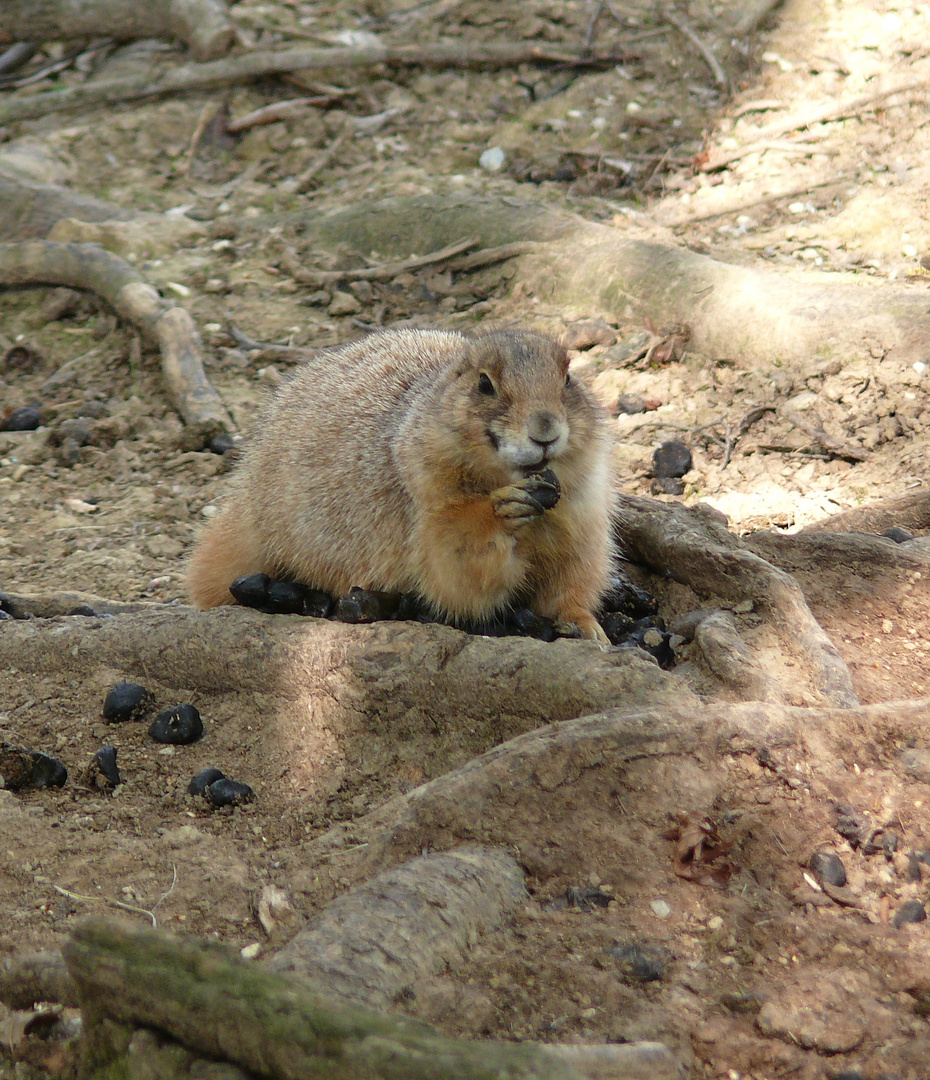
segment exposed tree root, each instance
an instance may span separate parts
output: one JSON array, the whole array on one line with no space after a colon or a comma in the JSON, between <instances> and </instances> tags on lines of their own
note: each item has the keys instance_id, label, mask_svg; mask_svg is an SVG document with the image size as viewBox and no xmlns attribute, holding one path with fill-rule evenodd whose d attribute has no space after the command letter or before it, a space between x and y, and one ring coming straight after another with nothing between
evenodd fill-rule
<instances>
[{"instance_id":1,"label":"exposed tree root","mask_svg":"<svg viewBox=\"0 0 930 1080\"><path fill-rule=\"evenodd\" d=\"M846 707L858 704L850 674L838 651L811 614L799 586L790 576L747 548L727 530L721 515L702 506L695 509L622 495L616 520L618 537L626 553L634 560L690 586L701 595L714 594L733 603L748 601L754 609L763 612L781 639L783 649L808 670L811 690L825 701ZM706 656L714 672L724 677L730 672L737 685L744 676L745 661L738 649L734 655L732 635L720 621L703 641ZM748 671L743 689L764 688L761 671ZM757 696L771 697L768 691Z\"/></svg>"},{"instance_id":2,"label":"exposed tree root","mask_svg":"<svg viewBox=\"0 0 930 1080\"><path fill-rule=\"evenodd\" d=\"M533 203L490 196L397 197L372 204L360 204L319 219L304 219L306 235L326 245L349 244L364 252L377 251L388 257L438 249L463 236L475 236L484 247L529 240L544 241L534 253L522 257L519 276L525 292L561 309L602 310L627 318L633 313L649 317L656 326L682 324L690 327L692 347L714 357L739 357L744 364L768 366L777 360L783 367L807 365L811 356L851 359L877 347L909 363L923 358L930 327L925 305L918 294L895 285L826 284L815 278L725 264L695 253L631 235L632 228L620 229L597 224Z\"/></svg>"},{"instance_id":3,"label":"exposed tree root","mask_svg":"<svg viewBox=\"0 0 930 1080\"><path fill-rule=\"evenodd\" d=\"M852 532L879 534L895 525L913 532L930 532L930 490L922 488L907 494L865 507L859 507L836 514L800 529L801 533L829 532L833 533Z\"/></svg>"},{"instance_id":4,"label":"exposed tree root","mask_svg":"<svg viewBox=\"0 0 930 1080\"><path fill-rule=\"evenodd\" d=\"M337 893L343 883L360 881L414 855L426 842L439 851L466 841L505 845L512 834L541 836L540 845L572 847L572 835L589 826L579 820L577 807L600 791L614 805L617 778L629 776L632 789L648 774L654 784L660 772L675 779L675 788L669 791L669 810L708 804L731 783L724 765L727 755L766 752L773 761L785 756L804 763L811 775L822 769L824 777L843 767L842 758L869 760L880 757L879 747L904 747L911 739L926 741L925 722L930 699L845 710L803 709L758 702L699 708L659 708L633 712L617 710L539 729L501 744L457 770L392 799L361 819L338 825L306 845L307 866L326 864L330 873L315 885L321 901ZM518 858L526 866L559 857L542 852L523 851ZM621 863L626 856L625 839L614 831L609 841ZM628 857L636 858L633 844Z\"/></svg>"},{"instance_id":5,"label":"exposed tree root","mask_svg":"<svg viewBox=\"0 0 930 1080\"><path fill-rule=\"evenodd\" d=\"M123 41L154 37L176 38L188 44L194 57L199 60L211 60L226 53L234 40L235 32L225 0L150 0L143 4L129 0L5 0L0 9L0 37L16 40L49 41L110 37Z\"/></svg>"},{"instance_id":6,"label":"exposed tree root","mask_svg":"<svg viewBox=\"0 0 930 1080\"><path fill-rule=\"evenodd\" d=\"M248 1069L251 1075L276 1080L301 1080L310 1075L325 1075L336 1080L351 1080L362 1075L385 1080L520 1080L577 1080L613 1077L619 1080L674 1080L681 1072L668 1050L648 1043L639 1061L626 1048L596 1047L560 1053L535 1043L470 1042L445 1037L426 1024L333 1003L329 996L284 975L273 974L245 961L224 945L189 940L111 920L90 918L76 929L64 950L65 961L78 988L85 1028L84 1057L96 1070L125 1068L134 1051L132 1029L137 1025L163 1033L182 1046L176 1049L156 1044L147 1064L165 1080L189 1074L190 1060L179 1060L179 1048Z\"/></svg>"},{"instance_id":7,"label":"exposed tree root","mask_svg":"<svg viewBox=\"0 0 930 1080\"><path fill-rule=\"evenodd\" d=\"M0 245L0 284L10 286L46 283L91 290L112 306L119 315L138 327L145 337L160 349L163 374L171 400L187 425L202 427L205 441L221 431L233 431L234 426L219 397L203 370L200 335L190 315L182 308L165 302L128 262L94 244L66 244L49 241L26 241Z\"/></svg>"}]
</instances>

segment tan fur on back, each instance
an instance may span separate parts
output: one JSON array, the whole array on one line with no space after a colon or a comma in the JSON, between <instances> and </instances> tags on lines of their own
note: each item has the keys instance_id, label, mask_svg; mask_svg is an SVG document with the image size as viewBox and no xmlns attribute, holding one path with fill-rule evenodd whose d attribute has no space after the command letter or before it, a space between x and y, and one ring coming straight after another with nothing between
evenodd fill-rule
<instances>
[{"instance_id":1,"label":"tan fur on back","mask_svg":"<svg viewBox=\"0 0 930 1080\"><path fill-rule=\"evenodd\" d=\"M612 490L607 419L587 390L572 379L566 387L567 357L562 347L537 335L504 332L473 338L451 332L403 330L381 333L319 355L298 370L259 419L224 510L206 529L189 565L188 586L192 601L203 608L233 602L227 586L238 577L255 571L305 583L339 596L354 586L416 593L446 618L481 618L495 613L520 593L538 613L579 624L586 636L602 637L591 616L612 569L609 536ZM547 465L558 475L562 495L553 509L523 518L527 474Z\"/></svg>"}]
</instances>

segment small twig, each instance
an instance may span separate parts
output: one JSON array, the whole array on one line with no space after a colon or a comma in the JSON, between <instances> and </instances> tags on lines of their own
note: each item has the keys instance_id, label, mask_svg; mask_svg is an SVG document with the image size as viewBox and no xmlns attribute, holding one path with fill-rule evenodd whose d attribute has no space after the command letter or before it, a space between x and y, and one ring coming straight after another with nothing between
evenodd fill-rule
<instances>
[{"instance_id":1,"label":"small twig","mask_svg":"<svg viewBox=\"0 0 930 1080\"><path fill-rule=\"evenodd\" d=\"M891 88L839 102L832 102L814 107L801 114L778 121L757 129L745 137L743 146L719 155L710 155L700 166L700 171L707 172L724 168L733 162L757 150L760 142L776 139L819 123L829 123L860 115L896 95L927 89L928 81L924 79L906 82Z\"/></svg>"},{"instance_id":2,"label":"small twig","mask_svg":"<svg viewBox=\"0 0 930 1080\"><path fill-rule=\"evenodd\" d=\"M151 919L153 928L157 928L157 920L154 912L137 906L124 903L104 896L94 897L75 893L53 884L53 888L59 893L70 899L82 902L103 902L124 910L146 915Z\"/></svg>"},{"instance_id":3,"label":"small twig","mask_svg":"<svg viewBox=\"0 0 930 1080\"><path fill-rule=\"evenodd\" d=\"M596 33L597 27L606 5L602 0L595 0L593 12L582 39L582 48L584 53L590 52L592 48Z\"/></svg>"},{"instance_id":4,"label":"small twig","mask_svg":"<svg viewBox=\"0 0 930 1080\"><path fill-rule=\"evenodd\" d=\"M831 436L823 430L822 426L813 424L785 405L781 405L777 410L777 414L813 439L832 455L859 462L868 460L871 455L864 449L852 446Z\"/></svg>"},{"instance_id":5,"label":"small twig","mask_svg":"<svg viewBox=\"0 0 930 1080\"><path fill-rule=\"evenodd\" d=\"M275 102L255 110L240 118L229 121L226 125L226 131L231 134L239 133L258 126L266 125L300 116L309 109L322 107L332 104L332 96L318 95Z\"/></svg>"},{"instance_id":6,"label":"small twig","mask_svg":"<svg viewBox=\"0 0 930 1080\"><path fill-rule=\"evenodd\" d=\"M293 182L293 189L295 193L299 194L306 190L312 180L332 162L347 137L347 133L343 130L317 157L310 166L296 177Z\"/></svg>"},{"instance_id":7,"label":"small twig","mask_svg":"<svg viewBox=\"0 0 930 1080\"><path fill-rule=\"evenodd\" d=\"M538 242L532 241L522 241L496 247L481 249L450 261L449 269L458 272L462 272L497 263L531 252L538 246Z\"/></svg>"},{"instance_id":8,"label":"small twig","mask_svg":"<svg viewBox=\"0 0 930 1080\"><path fill-rule=\"evenodd\" d=\"M216 103L208 101L202 107L189 143L186 163L183 172L183 177L188 177L193 166L200 141L207 127L218 114ZM223 109L226 105L220 105L219 110Z\"/></svg>"},{"instance_id":9,"label":"small twig","mask_svg":"<svg viewBox=\"0 0 930 1080\"><path fill-rule=\"evenodd\" d=\"M725 89L729 89L729 80L726 73L713 53L704 43L685 19L669 10L662 11L662 17L686 37L699 52L710 69L718 86Z\"/></svg>"},{"instance_id":10,"label":"small twig","mask_svg":"<svg viewBox=\"0 0 930 1080\"><path fill-rule=\"evenodd\" d=\"M320 286L341 281L389 281L401 273L407 272L447 260L475 246L477 239L472 237L460 241L437 251L398 262L345 271L310 271L303 267L295 253L290 247L284 246L281 257L281 264L293 278L303 284Z\"/></svg>"},{"instance_id":11,"label":"small twig","mask_svg":"<svg viewBox=\"0 0 930 1080\"><path fill-rule=\"evenodd\" d=\"M770 412L776 412L776 406L772 404L754 406L746 412L740 421L737 428L737 436L738 438L747 433L750 428L764 415Z\"/></svg>"},{"instance_id":12,"label":"small twig","mask_svg":"<svg viewBox=\"0 0 930 1080\"><path fill-rule=\"evenodd\" d=\"M173 879L169 888L162 895L152 907L153 912L162 904L164 900L168 898L174 890L178 880L177 865L173 864L172 868L173 872Z\"/></svg>"}]
</instances>

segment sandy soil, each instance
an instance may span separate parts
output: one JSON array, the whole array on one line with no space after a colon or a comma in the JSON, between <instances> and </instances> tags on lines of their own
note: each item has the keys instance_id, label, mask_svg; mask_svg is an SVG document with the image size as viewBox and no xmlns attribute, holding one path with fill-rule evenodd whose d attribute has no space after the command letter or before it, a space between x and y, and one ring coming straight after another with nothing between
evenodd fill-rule
<instances>
[{"instance_id":1,"label":"sandy soil","mask_svg":"<svg viewBox=\"0 0 930 1080\"><path fill-rule=\"evenodd\" d=\"M683 437L695 454L682 498L719 507L736 531L796 529L835 513L921 488L930 466L930 408L926 364L906 366L877 350L848 364L812 360L807 372L747 369L737 356L684 355L662 364L629 360L646 329L601 311L559 313L518 294L506 265L463 276L429 270L340 294L299 286L280 264L285 243L310 267L356 265L357 254L308 250L291 218L396 193L491 191L558 204L593 219L640 228L724 260L847 277L869 275L926 290L930 257L927 168L930 15L918 6L857 0L791 0L761 32L739 41L732 29L744 5L692 3L682 15L723 62L735 86L728 95L699 51L649 5L624 5L625 23L602 10L593 41L625 57L608 71L376 72L269 81L214 94L51 117L7 126L0 134L41 176L138 211L183 208L205 228L187 247L128 253L150 280L190 310L206 336L209 374L242 430L286 366L230 340L227 318L254 340L314 347L352 339L373 324L483 328L514 323L560 335L581 317L606 319L600 341L578 352L576 365L611 408L621 393L648 398L649 412L616 417L623 490L651 495L650 455L663 440ZM700 763L625 775L616 793L578 788L579 832L512 837L529 872L530 898L514 923L482 939L466 962L404 1008L464 1035L579 1041L659 1039L676 1048L696 1077L927 1077L927 1000L900 972L930 973L926 923L894 927L890 921L905 899L926 899L930 841L927 765L902 773L890 748L865 747L823 779L737 755L702 785ZM307 731L277 728L274 696L142 679L163 706L191 700L204 712L208 737L192 748L158 748L141 724L109 725L99 715L106 690L127 672L97 670L85 680L19 672L0 683L0 737L59 758L72 775L64 789L0 794L0 940L5 951L59 945L77 915L118 904L155 913L160 924L269 950L254 909L263 885L278 884L306 916L341 886L337 874L301 859L306 841L517 733L494 726L459 734L452 717L411 712L391 751L364 755L364 738L326 759L306 760ZM133 357L133 332L90 296L51 318L52 289L0 293L0 414L35 403L43 410L39 431L0 433L0 588L19 593L75 589L122 600L181 603L182 559L228 484L224 457L185 447L183 426L162 393L156 356ZM234 12L247 40L271 48L360 30L400 41L535 39L579 45L596 5L527 0L512 9L481 0L426 5L244 2ZM914 574L909 590L836 591L802 579L814 612L847 660L863 703L930 695L926 575ZM722 891L676 878L665 830L674 811L709 811L737 844L739 871ZM830 101L865 96L898 79L921 87L839 120L770 136L717 172L700 172L701 161L745 148L754 129ZM334 104L233 138L210 124L195 147L191 134L225 102L231 116L326 85ZM857 906L823 905L797 893L810 854L825 847L843 858ZM213 813L184 793L192 773L213 764L256 789L252 805ZM861 462L832 456L772 411L736 433L755 407L782 400L869 456ZM89 75L103 78L177 62L170 48L144 43L110 51ZM102 744L116 744L125 781L112 795L94 788L82 771ZM631 943L660 950L662 978L638 981L610 951ZM880 833L872 848L838 832L837 802L869 814ZM84 418L90 438L75 456L55 446L66 422ZM567 906L566 888L596 886L606 906ZM343 135L329 163L302 193L293 182ZM673 589L653 582L666 604L682 606ZM90 77L73 69L60 76L66 86Z\"/></svg>"}]
</instances>

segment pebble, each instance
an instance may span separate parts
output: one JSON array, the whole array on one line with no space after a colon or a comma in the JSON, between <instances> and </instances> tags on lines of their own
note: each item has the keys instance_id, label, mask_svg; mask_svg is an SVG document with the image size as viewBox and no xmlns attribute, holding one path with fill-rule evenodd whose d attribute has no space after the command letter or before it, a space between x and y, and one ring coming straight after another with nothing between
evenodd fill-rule
<instances>
[{"instance_id":1,"label":"pebble","mask_svg":"<svg viewBox=\"0 0 930 1080\"><path fill-rule=\"evenodd\" d=\"M128 682L121 682L114 685L107 694L103 706L103 719L112 723L120 723L130 721L141 721L154 709L154 696L141 685Z\"/></svg>"},{"instance_id":2,"label":"pebble","mask_svg":"<svg viewBox=\"0 0 930 1080\"><path fill-rule=\"evenodd\" d=\"M336 290L333 294L332 299L327 309L329 315L336 317L345 316L356 314L362 310L362 306L355 296L350 293Z\"/></svg>"},{"instance_id":3,"label":"pebble","mask_svg":"<svg viewBox=\"0 0 930 1080\"><path fill-rule=\"evenodd\" d=\"M656 946L631 943L614 947L607 950L608 954L618 961L621 976L628 981L642 983L661 980L666 974L669 956L666 950Z\"/></svg>"},{"instance_id":4,"label":"pebble","mask_svg":"<svg viewBox=\"0 0 930 1080\"><path fill-rule=\"evenodd\" d=\"M816 881L820 884L827 884L839 888L846 886L847 878L845 868L839 856L832 852L816 852L810 856L808 866Z\"/></svg>"},{"instance_id":5,"label":"pebble","mask_svg":"<svg viewBox=\"0 0 930 1080\"><path fill-rule=\"evenodd\" d=\"M149 728L149 735L157 742L174 745L188 745L197 741L203 736L204 728L199 711L191 703L182 703L165 710L156 717Z\"/></svg>"},{"instance_id":6,"label":"pebble","mask_svg":"<svg viewBox=\"0 0 930 1080\"><path fill-rule=\"evenodd\" d=\"M11 432L36 430L41 425L41 414L39 408L30 406L13 409L0 424L0 431Z\"/></svg>"},{"instance_id":7,"label":"pebble","mask_svg":"<svg viewBox=\"0 0 930 1080\"><path fill-rule=\"evenodd\" d=\"M491 172L499 172L502 168L506 159L506 154L503 148L495 146L487 149L483 151L479 158L479 166L486 171Z\"/></svg>"},{"instance_id":8,"label":"pebble","mask_svg":"<svg viewBox=\"0 0 930 1080\"><path fill-rule=\"evenodd\" d=\"M892 924L896 929L906 924L924 922L927 918L927 913L923 903L920 900L912 899L902 903L895 913L892 920Z\"/></svg>"},{"instance_id":9,"label":"pebble","mask_svg":"<svg viewBox=\"0 0 930 1080\"><path fill-rule=\"evenodd\" d=\"M648 411L648 407L647 403L643 397L637 394L627 393L619 396L616 403L616 410L618 414L635 415L644 413Z\"/></svg>"},{"instance_id":10,"label":"pebble","mask_svg":"<svg viewBox=\"0 0 930 1080\"><path fill-rule=\"evenodd\" d=\"M671 913L671 909L668 903L665 900L657 899L650 902L650 907L655 915L660 918L665 918L669 917Z\"/></svg>"},{"instance_id":11,"label":"pebble","mask_svg":"<svg viewBox=\"0 0 930 1080\"><path fill-rule=\"evenodd\" d=\"M62 787L68 779L68 772L62 763L46 754L20 747L4 742L0 742L0 775L3 787L11 792L30 788Z\"/></svg>"},{"instance_id":12,"label":"pebble","mask_svg":"<svg viewBox=\"0 0 930 1080\"><path fill-rule=\"evenodd\" d=\"M566 349L581 351L587 350L596 345L604 345L609 346L616 343L617 337L615 330L602 318L590 318L576 321L568 325L562 336L562 343Z\"/></svg>"}]
</instances>

